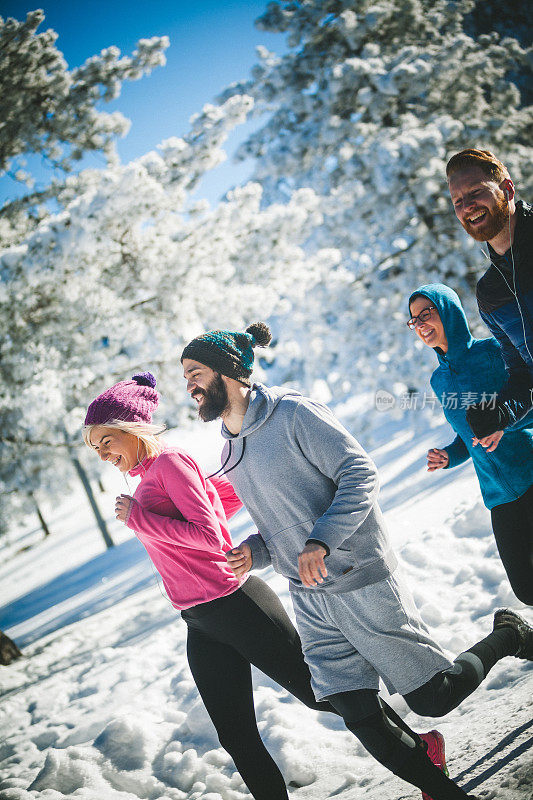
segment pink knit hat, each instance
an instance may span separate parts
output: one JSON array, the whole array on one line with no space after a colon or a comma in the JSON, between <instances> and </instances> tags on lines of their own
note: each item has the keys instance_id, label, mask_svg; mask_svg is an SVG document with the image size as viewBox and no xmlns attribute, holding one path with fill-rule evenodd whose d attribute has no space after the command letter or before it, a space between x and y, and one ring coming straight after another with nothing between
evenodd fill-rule
<instances>
[{"instance_id":1,"label":"pink knit hat","mask_svg":"<svg viewBox=\"0 0 533 800\"><path fill-rule=\"evenodd\" d=\"M122 381L112 386L100 395L89 405L84 425L103 425L114 420L120 421L152 423L152 412L157 408L159 401L159 395L155 388L156 384L156 379L150 372L133 375L132 380Z\"/></svg>"}]
</instances>

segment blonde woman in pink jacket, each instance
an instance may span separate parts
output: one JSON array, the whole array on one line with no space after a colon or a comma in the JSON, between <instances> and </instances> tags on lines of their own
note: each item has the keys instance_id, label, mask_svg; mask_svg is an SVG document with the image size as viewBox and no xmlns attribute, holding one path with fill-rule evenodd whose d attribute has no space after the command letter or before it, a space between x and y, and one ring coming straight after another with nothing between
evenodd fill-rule
<instances>
[{"instance_id":1,"label":"blonde woman in pink jacket","mask_svg":"<svg viewBox=\"0 0 533 800\"><path fill-rule=\"evenodd\" d=\"M289 800L283 776L260 739L255 717L251 673L252 664L312 709L337 713L327 701L316 702L311 686L310 673L304 660L298 635L276 594L259 577L247 575L236 578L225 557L233 548L227 520L243 506L229 482L224 477L206 476L191 456L179 448L164 446L157 437L163 427L152 424L152 415L159 402L155 378L147 372L113 385L96 398L88 407L83 434L86 444L105 461L109 461L125 475L141 477L133 497L123 494L116 498L115 516L136 533L160 575L170 600L187 624L187 658L196 684L223 747L227 750L255 800ZM422 741L390 707L380 700L390 728ZM430 743L431 734L421 735ZM438 756L427 751L431 759Z\"/></svg>"},{"instance_id":2,"label":"blonde woman in pink jacket","mask_svg":"<svg viewBox=\"0 0 533 800\"><path fill-rule=\"evenodd\" d=\"M251 664L255 666L311 708L333 712L328 703L317 702L311 689L309 670L303 659L299 637L277 595L258 577L236 578L226 559L226 553L233 547L227 521L242 505L226 478L205 475L192 457L179 448L165 446L156 438L162 429L152 423L152 414L158 404L155 378L149 373L142 373L109 388L91 403L87 412L83 434L86 444L105 461L109 461L125 475L140 476L140 482L132 496L122 494L116 499L115 516L135 532L161 577L171 603L181 614L188 627L187 648L188 661L199 692L217 731L221 744L232 757L245 783L256 800L288 800L287 790L281 773L261 740L256 723L252 689Z\"/></svg>"}]
</instances>

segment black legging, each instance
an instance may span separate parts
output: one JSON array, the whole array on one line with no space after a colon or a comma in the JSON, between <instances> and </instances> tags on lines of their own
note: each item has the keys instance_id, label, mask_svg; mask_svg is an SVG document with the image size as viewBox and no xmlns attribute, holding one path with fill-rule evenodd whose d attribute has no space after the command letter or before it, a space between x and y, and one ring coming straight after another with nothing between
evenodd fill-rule
<instances>
[{"instance_id":1,"label":"black legging","mask_svg":"<svg viewBox=\"0 0 533 800\"><path fill-rule=\"evenodd\" d=\"M418 736L398 729L390 714L385 712L376 692L366 689L332 695L328 699L342 716L348 729L352 731L371 754L396 775L427 793L435 800L463 800L468 797L463 790L430 763L422 747ZM423 716L443 716L456 707L477 688L497 661L506 656L516 653L519 643L516 631L507 627L494 630L486 637L456 659L452 668L438 673L425 684L404 696L411 709Z\"/></svg>"},{"instance_id":2,"label":"black legging","mask_svg":"<svg viewBox=\"0 0 533 800\"><path fill-rule=\"evenodd\" d=\"M223 747L232 757L238 770L255 800L288 800L287 790L281 773L260 738L255 717L252 688L251 663L311 708L334 712L328 702L317 702L311 688L309 670L303 658L299 636L276 594L259 578L251 575L238 590L227 596L181 612L188 626L187 652L188 660L197 687Z\"/></svg>"},{"instance_id":3,"label":"black legging","mask_svg":"<svg viewBox=\"0 0 533 800\"><path fill-rule=\"evenodd\" d=\"M398 776L430 794L434 800L462 800L468 796L429 761L420 738L371 690L360 690L333 695L328 702L316 702L311 688L309 670L303 658L299 636L276 594L259 578L251 575L240 589L227 596L183 611L182 615L188 626L187 654L190 668L203 701L216 729L221 744L232 757L245 783L256 800L288 800L284 778L260 738L254 712L251 670L253 664L311 708L337 713L342 716L346 725L374 757ZM508 627L494 632L457 659L453 670L439 673L430 681L405 697L411 708L421 715L438 716L447 713L476 688L497 660L516 651L518 644L515 632Z\"/></svg>"},{"instance_id":4,"label":"black legging","mask_svg":"<svg viewBox=\"0 0 533 800\"><path fill-rule=\"evenodd\" d=\"M465 800L469 796L428 759L425 746L417 735L411 737L397 728L388 716L383 710L381 701L374 690L364 689L331 695L328 699L342 716L348 729L352 731L367 750L382 764L399 777L430 795L433 800ZM366 715L362 716L365 709Z\"/></svg>"},{"instance_id":5,"label":"black legging","mask_svg":"<svg viewBox=\"0 0 533 800\"><path fill-rule=\"evenodd\" d=\"M515 654L519 646L518 633L509 626L491 631L489 635L456 658L453 668L438 673L425 684L404 696L410 708L419 715L437 717L444 716L454 709L479 686L493 666L503 657Z\"/></svg>"},{"instance_id":6,"label":"black legging","mask_svg":"<svg viewBox=\"0 0 533 800\"><path fill-rule=\"evenodd\" d=\"M282 775L260 738L255 717L251 675L251 663L311 708L341 714L340 710L326 702L317 702L311 689L309 669L303 658L299 636L276 594L259 578L251 575L240 589L230 595L183 611L182 615L188 626L187 652L190 668L203 701L217 732L221 744L232 757L245 783L256 800L287 800L288 796ZM388 731L394 730L394 736L405 736L422 750L421 740L393 710L380 700L379 710ZM358 714L364 716L368 713L367 697L359 696L355 705ZM371 691L370 714L374 711L377 700ZM430 771L439 772L421 751Z\"/></svg>"},{"instance_id":7,"label":"black legging","mask_svg":"<svg viewBox=\"0 0 533 800\"><path fill-rule=\"evenodd\" d=\"M513 591L518 599L528 605L533 605L533 484L522 496L511 502L494 507L491 511L492 525L499 553Z\"/></svg>"}]
</instances>

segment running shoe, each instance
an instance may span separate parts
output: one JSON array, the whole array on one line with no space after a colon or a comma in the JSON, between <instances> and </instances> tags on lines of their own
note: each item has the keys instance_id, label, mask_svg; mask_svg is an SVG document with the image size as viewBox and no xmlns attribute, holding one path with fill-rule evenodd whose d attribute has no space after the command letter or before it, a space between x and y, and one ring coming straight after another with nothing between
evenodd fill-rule
<instances>
[{"instance_id":1,"label":"running shoe","mask_svg":"<svg viewBox=\"0 0 533 800\"><path fill-rule=\"evenodd\" d=\"M512 627L517 633L519 644L515 657L528 660L533 661L533 629L524 618L511 609L506 608L495 611L494 617L493 630L504 627Z\"/></svg>"},{"instance_id":2,"label":"running shoe","mask_svg":"<svg viewBox=\"0 0 533 800\"><path fill-rule=\"evenodd\" d=\"M440 769L447 777L449 774L445 759L445 749L444 738L442 734L436 730L432 730L426 733L419 734L420 738L427 744L427 754L432 763ZM427 793L422 792L422 800L433 800Z\"/></svg>"}]
</instances>

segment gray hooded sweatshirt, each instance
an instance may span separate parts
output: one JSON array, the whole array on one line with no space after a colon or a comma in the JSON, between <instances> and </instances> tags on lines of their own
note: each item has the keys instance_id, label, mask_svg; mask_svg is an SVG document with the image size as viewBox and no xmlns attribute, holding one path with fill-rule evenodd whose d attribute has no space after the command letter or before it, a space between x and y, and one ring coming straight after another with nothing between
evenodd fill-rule
<instances>
[{"instance_id":1,"label":"gray hooded sweatshirt","mask_svg":"<svg viewBox=\"0 0 533 800\"><path fill-rule=\"evenodd\" d=\"M377 502L378 482L376 467L360 445L337 420L327 406L302 396L298 392L254 383L251 391L249 404L240 433L233 436L223 424L222 433L227 440L222 455L225 472L260 532L245 540L251 549L254 568L263 568L269 565L289 579L292 590L338 593L352 590L383 580L395 569L397 561L391 549L382 514ZM312 589L303 587L298 574L298 556L309 539L323 543L329 552L326 561L328 576L321 585Z\"/></svg>"}]
</instances>

